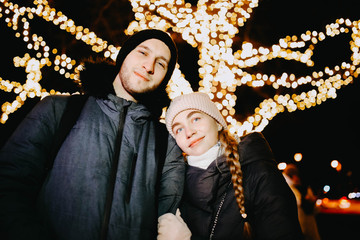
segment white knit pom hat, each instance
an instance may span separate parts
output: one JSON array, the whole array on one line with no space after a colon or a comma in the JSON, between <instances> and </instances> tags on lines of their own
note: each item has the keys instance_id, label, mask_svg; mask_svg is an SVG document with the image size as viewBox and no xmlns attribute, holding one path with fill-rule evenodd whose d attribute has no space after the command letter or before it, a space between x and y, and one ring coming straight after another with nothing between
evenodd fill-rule
<instances>
[{"instance_id":1,"label":"white knit pom hat","mask_svg":"<svg viewBox=\"0 0 360 240\"><path fill-rule=\"evenodd\" d=\"M206 93L196 92L192 92L194 93L185 94L177 97L173 99L170 105L167 110L165 120L167 129L171 135L175 138L175 137L172 131L172 126L174 118L181 112L190 109L195 109L203 112L215 119L224 129L228 127L224 119L214 102L213 103Z\"/></svg>"}]
</instances>

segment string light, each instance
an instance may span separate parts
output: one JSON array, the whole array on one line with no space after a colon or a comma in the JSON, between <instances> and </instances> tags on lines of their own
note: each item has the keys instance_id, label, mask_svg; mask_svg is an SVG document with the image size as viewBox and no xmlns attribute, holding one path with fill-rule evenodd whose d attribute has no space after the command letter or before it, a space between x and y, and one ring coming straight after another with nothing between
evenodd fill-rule
<instances>
[{"instance_id":1,"label":"string light","mask_svg":"<svg viewBox=\"0 0 360 240\"><path fill-rule=\"evenodd\" d=\"M155 28L167 31L171 28L175 32L179 33L186 42L199 49L199 75L201 79L198 90L207 93L216 104L228 123L230 131L240 136L253 131L262 131L273 117L285 110L291 112L298 110L304 110L318 105L329 99L335 99L337 90L353 81L360 73L360 56L359 52L360 44L360 21L353 21L341 18L330 24L325 26L324 32L307 31L299 36L289 36L279 39L279 43L272 46L255 48L250 42L243 42L240 50L233 52L232 47L234 37L249 18L254 8L258 6L258 0L230 1L213 1L199 0L196 7L181 0L130 0L135 19L124 32L129 35L146 28ZM78 41L82 41L91 47L94 52L103 52L104 57L115 60L120 47L113 46L88 29L81 26L77 26L74 21L55 9L50 7L46 0L34 0L34 7L22 7L5 0L0 0L0 16L15 32L15 36L22 39L28 48L36 52L35 57L30 57L28 53L21 57L14 57L14 63L15 67L24 67L27 74L26 84L0 79L0 89L7 92L13 92L18 95L15 101L11 103L7 102L2 105L3 113L0 122L5 123L9 115L21 106L28 97L42 97L49 94L60 94L54 90L47 91L38 83L41 79L41 68L45 66L52 67L60 74L80 84L78 73L80 67L76 61L65 54L58 55L57 49L49 47L43 37L31 33L29 20L36 16L52 23L61 29L73 35ZM278 76L258 73L254 75L243 70L261 63L275 59L293 60L311 67L315 64L312 59L313 52L317 44L340 34L351 34L351 39L349 44L352 54L348 62L344 62L331 69L327 67L318 72L314 71L311 75L299 77L292 73L283 73ZM265 99L243 123L235 119L235 107L237 98L235 94L236 88L245 84L251 87L261 87L268 85L275 89L282 88L296 89L300 86L305 85L311 86L312 90L295 94L276 95L272 98ZM171 100L178 95L194 91L177 66L167 89Z\"/></svg>"},{"instance_id":2,"label":"string light","mask_svg":"<svg viewBox=\"0 0 360 240\"><path fill-rule=\"evenodd\" d=\"M132 4L136 19L131 23L126 31L128 35L146 28L157 28L167 31L170 27L175 32L180 33L183 39L193 46L198 48L200 54L199 63L199 74L201 78L199 91L207 93L216 102L219 109L229 124L229 130L240 136L253 131L262 131L273 117L286 110L290 112L306 109L320 104L330 98L336 98L337 90L353 81L360 74L359 63L360 59L359 54L360 39L359 30L359 21L352 21L340 18L334 23L325 26L325 32L308 31L300 36L287 36L269 48L264 47L254 48L250 42L243 42L241 49L233 53L232 46L232 39L250 16L252 9L258 6L258 1L215 1L210 4L205 0L199 1L196 8L182 1L165 0L161 1L139 0L132 0ZM298 77L294 74L283 73L280 77L258 73L253 75L243 69L255 66L260 63L278 58L288 60L294 60L304 64L309 67L315 66L311 58L316 45L330 37L334 37L340 34L351 34L350 48L352 52L351 62L342 64L331 69L327 66L324 71L314 72L308 76ZM306 84L315 88L309 91L298 94L276 95L272 98L266 99L255 109L254 114L241 123L235 119L236 88L245 84L251 87L271 86L275 89L282 87L294 89ZM170 91L179 91L180 86L172 87L178 83L171 82Z\"/></svg>"}]
</instances>

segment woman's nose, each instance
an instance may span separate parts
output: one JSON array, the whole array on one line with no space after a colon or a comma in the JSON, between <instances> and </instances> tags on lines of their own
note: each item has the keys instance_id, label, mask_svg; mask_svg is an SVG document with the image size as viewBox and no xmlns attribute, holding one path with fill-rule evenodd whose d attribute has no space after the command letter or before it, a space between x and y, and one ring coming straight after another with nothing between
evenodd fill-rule
<instances>
[{"instance_id":1,"label":"woman's nose","mask_svg":"<svg viewBox=\"0 0 360 240\"><path fill-rule=\"evenodd\" d=\"M191 138L196 132L197 131L193 128L191 127L187 127L185 131L186 135L187 138Z\"/></svg>"}]
</instances>

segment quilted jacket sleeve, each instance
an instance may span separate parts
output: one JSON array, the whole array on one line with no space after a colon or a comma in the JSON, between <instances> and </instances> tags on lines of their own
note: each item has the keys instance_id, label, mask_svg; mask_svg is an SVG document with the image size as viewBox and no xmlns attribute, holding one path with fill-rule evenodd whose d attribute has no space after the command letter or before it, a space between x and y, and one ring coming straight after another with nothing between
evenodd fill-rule
<instances>
[{"instance_id":1,"label":"quilted jacket sleeve","mask_svg":"<svg viewBox=\"0 0 360 240\"><path fill-rule=\"evenodd\" d=\"M56 117L54 105L54 97L48 97L38 103L17 128L7 142L0 151L0 235L6 239L45 239L44 234L36 215L36 198L44 179L45 171L44 167L50 147L53 134L57 125L56 119L61 119Z\"/></svg>"},{"instance_id":2,"label":"quilted jacket sleeve","mask_svg":"<svg viewBox=\"0 0 360 240\"><path fill-rule=\"evenodd\" d=\"M175 214L180 202L182 197L184 184L185 174L185 163L181 149L177 145L174 138L169 135L168 140L168 144L166 157L162 172L160 183L159 202L158 216L162 215L169 212Z\"/></svg>"},{"instance_id":3,"label":"quilted jacket sleeve","mask_svg":"<svg viewBox=\"0 0 360 240\"><path fill-rule=\"evenodd\" d=\"M244 138L240 145L240 154L246 164L243 164L248 176L245 178L247 188L246 195L251 199L247 199L248 203L248 212L250 224L256 239L290 239L302 239L301 229L298 221L296 201L291 191L281 173L277 168L277 164L274 160L270 147L264 137L261 133L254 133Z\"/></svg>"}]
</instances>

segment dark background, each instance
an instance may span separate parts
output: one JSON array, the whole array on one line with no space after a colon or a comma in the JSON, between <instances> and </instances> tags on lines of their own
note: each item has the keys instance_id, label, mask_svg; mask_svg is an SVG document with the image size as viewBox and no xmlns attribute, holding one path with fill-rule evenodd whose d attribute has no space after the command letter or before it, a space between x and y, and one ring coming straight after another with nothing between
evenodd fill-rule
<instances>
[{"instance_id":1,"label":"dark background","mask_svg":"<svg viewBox=\"0 0 360 240\"><path fill-rule=\"evenodd\" d=\"M272 148L278 162L294 163L293 157L296 152L303 153L303 160L298 165L303 176L304 182L309 183L319 197L339 198L353 191L359 191L360 179L359 134L358 111L360 102L359 97L359 79L355 79L353 83L337 91L337 98L328 100L322 104L304 111L286 112L278 114L263 131ZM233 50L239 50L243 41L251 42L256 47L262 46L267 47L277 44L280 38L295 35L299 37L308 30L325 31L326 24L334 23L337 18L350 18L350 20L360 20L359 1L353 0L334 1L316 0L289 1L283 0L262 0L246 22L234 39ZM49 1L49 5L74 20L76 25L87 27L101 38L116 46L121 45L127 38L124 31L134 18L130 3L125 0L63 0L59 1ZM343 34L334 38L327 37L325 41L316 45L313 58L316 65L310 69L299 62L276 59L245 70L254 73L258 72L271 74L296 73L297 77L321 70L326 66L331 68L344 62L350 62L349 34ZM91 51L90 47L51 23L37 17L30 21L31 32L43 36L48 45L78 61L89 56L102 56ZM25 82L26 76L24 69L14 67L12 59L16 56L23 57L26 52L32 53L21 39L15 37L15 31L7 27L3 16L0 20L0 44L1 48L0 65L0 76L11 81ZM235 91L238 97L236 109L240 121L251 115L260 102L277 94L296 93L296 90L279 89L275 91L272 87L254 88L242 86ZM177 33L171 34L179 47L179 62L182 71L194 90L198 89L198 50L185 43ZM48 90L53 88L60 91L73 92L77 91L77 85L54 71L52 67L43 67L41 85ZM40 100L36 98L27 100L22 108L9 116L7 123L0 125L0 146L4 143L24 116ZM0 91L0 103L14 100L17 95ZM329 165L334 158L342 164L342 169L339 173ZM12 1L24 6L33 6L32 1ZM331 191L324 196L322 189L325 184L330 185ZM187 1L196 6L197 1Z\"/></svg>"}]
</instances>

